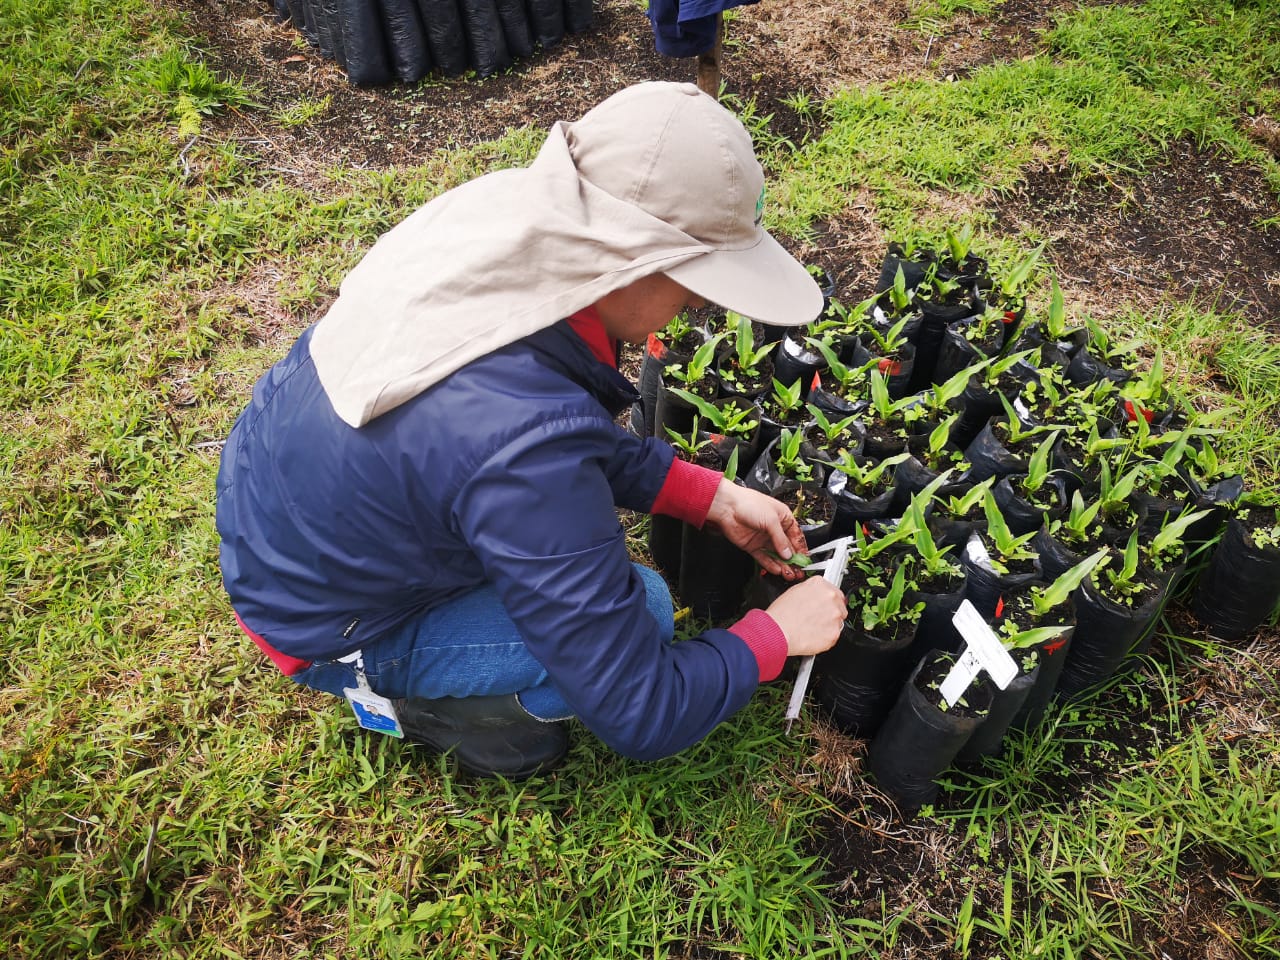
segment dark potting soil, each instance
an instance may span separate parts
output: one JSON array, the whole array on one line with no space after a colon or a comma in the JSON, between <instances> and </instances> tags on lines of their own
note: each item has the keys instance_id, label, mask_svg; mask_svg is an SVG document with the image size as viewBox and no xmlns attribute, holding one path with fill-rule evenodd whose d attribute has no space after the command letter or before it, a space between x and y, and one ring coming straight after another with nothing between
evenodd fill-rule
<instances>
[{"instance_id":1,"label":"dark potting soil","mask_svg":"<svg viewBox=\"0 0 1280 960\"><path fill-rule=\"evenodd\" d=\"M1008 624L1014 632L1040 627L1059 626L1070 626L1075 620L1069 604L1063 604L1061 608L1049 611L1043 618L1036 615L1029 592L1036 584L1025 584L1004 594L998 606L996 618L1000 626ZM1027 652L1025 651L1012 651L1013 655Z\"/></svg>"},{"instance_id":2,"label":"dark potting soil","mask_svg":"<svg viewBox=\"0 0 1280 960\"><path fill-rule=\"evenodd\" d=\"M884 579L884 573L879 567L868 564L862 564L855 561L849 564L840 585L841 592L851 599L865 594L871 589L870 576L874 575L879 579Z\"/></svg>"},{"instance_id":3,"label":"dark potting soil","mask_svg":"<svg viewBox=\"0 0 1280 960\"><path fill-rule=\"evenodd\" d=\"M803 406L785 411L780 411L772 399L771 394L766 394L761 399L761 407L766 418L783 428L793 430L805 426L812 419L809 413Z\"/></svg>"},{"instance_id":4,"label":"dark potting soil","mask_svg":"<svg viewBox=\"0 0 1280 960\"><path fill-rule=\"evenodd\" d=\"M1134 609L1142 607L1153 599L1162 588L1163 582L1158 573L1141 562L1133 580L1139 585L1139 592L1125 596L1121 594L1113 588L1104 567L1101 571L1094 569L1094 584L1100 594L1117 605ZM1114 558L1111 563L1116 564L1122 563L1121 558Z\"/></svg>"},{"instance_id":5,"label":"dark potting soil","mask_svg":"<svg viewBox=\"0 0 1280 960\"><path fill-rule=\"evenodd\" d=\"M1029 491L1025 489L1026 477L1022 475L1013 475L1008 478L1010 486L1015 494L1036 509L1052 512L1060 506L1053 487L1051 483L1046 483L1035 491Z\"/></svg>"},{"instance_id":6,"label":"dark potting soil","mask_svg":"<svg viewBox=\"0 0 1280 960\"><path fill-rule=\"evenodd\" d=\"M722 472L725 468L726 464L724 458L721 457L717 451L707 448L701 448L696 454L692 462L697 465L710 469Z\"/></svg>"},{"instance_id":7,"label":"dark potting soil","mask_svg":"<svg viewBox=\"0 0 1280 960\"><path fill-rule=\"evenodd\" d=\"M963 587L965 579L962 571L957 566L948 572L931 573L921 567L914 571L914 580L917 592L921 594L934 595L950 594L959 590Z\"/></svg>"},{"instance_id":8,"label":"dark potting soil","mask_svg":"<svg viewBox=\"0 0 1280 960\"><path fill-rule=\"evenodd\" d=\"M801 486L777 495L777 499L792 510L798 522L804 525L819 525L827 523L834 518L834 506L829 496L820 495Z\"/></svg>"},{"instance_id":9,"label":"dark potting soil","mask_svg":"<svg viewBox=\"0 0 1280 960\"><path fill-rule=\"evenodd\" d=\"M940 687L954 665L955 659L954 654L940 654L924 664L915 678L916 687L930 704L949 715L960 717L979 717L985 714L987 708L971 706L964 697L943 711Z\"/></svg>"},{"instance_id":10,"label":"dark potting soil","mask_svg":"<svg viewBox=\"0 0 1280 960\"><path fill-rule=\"evenodd\" d=\"M992 426L992 432L994 436L1005 449L1017 459L1026 463L1039 444L1043 442L1047 434L1042 432L1023 436L1015 442L1010 440L1010 429L1008 424L1002 421L996 421Z\"/></svg>"},{"instance_id":11,"label":"dark potting soil","mask_svg":"<svg viewBox=\"0 0 1280 960\"><path fill-rule=\"evenodd\" d=\"M829 438L820 425L815 422L805 429L805 439L820 453L824 453L832 460L837 460L842 451L861 445L861 433L847 428L833 437ZM828 418L833 424L838 423L840 418Z\"/></svg>"},{"instance_id":12,"label":"dark potting soil","mask_svg":"<svg viewBox=\"0 0 1280 960\"><path fill-rule=\"evenodd\" d=\"M692 355L704 342L702 331L695 327L684 332L677 338L668 342L668 348L676 352L687 355Z\"/></svg>"},{"instance_id":13,"label":"dark potting soil","mask_svg":"<svg viewBox=\"0 0 1280 960\"><path fill-rule=\"evenodd\" d=\"M873 422L867 426L864 448L869 456L885 457L906 451L907 437L905 425L901 423L893 424L886 424L882 422Z\"/></svg>"},{"instance_id":14,"label":"dark potting soil","mask_svg":"<svg viewBox=\"0 0 1280 960\"><path fill-rule=\"evenodd\" d=\"M772 359L766 357L758 363L754 374L744 373L739 366L737 357L730 353L721 363L720 370L726 392L750 396L767 395L772 389L774 367Z\"/></svg>"}]
</instances>

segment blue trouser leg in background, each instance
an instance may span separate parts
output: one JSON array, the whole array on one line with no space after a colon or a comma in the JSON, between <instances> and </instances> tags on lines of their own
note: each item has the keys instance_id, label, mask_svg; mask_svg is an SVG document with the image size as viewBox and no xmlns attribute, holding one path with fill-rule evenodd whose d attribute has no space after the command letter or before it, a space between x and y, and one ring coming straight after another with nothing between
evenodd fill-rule
<instances>
[{"instance_id":1,"label":"blue trouser leg in background","mask_svg":"<svg viewBox=\"0 0 1280 960\"><path fill-rule=\"evenodd\" d=\"M373 690L392 699L414 697L430 699L517 694L526 711L543 720L566 719L573 714L539 662L532 657L492 586L486 585L433 609L363 651L366 675ZM356 686L354 664L331 661L314 663L291 678L307 686L342 696L343 689ZM635 564L646 589L647 607L666 639L674 635L673 604L665 581L654 570Z\"/></svg>"}]
</instances>

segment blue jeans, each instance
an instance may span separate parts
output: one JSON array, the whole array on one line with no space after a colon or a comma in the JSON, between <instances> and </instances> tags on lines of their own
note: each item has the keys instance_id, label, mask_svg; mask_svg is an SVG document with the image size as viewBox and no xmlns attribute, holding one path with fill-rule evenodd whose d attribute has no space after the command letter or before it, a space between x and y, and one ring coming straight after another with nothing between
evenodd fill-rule
<instances>
[{"instance_id":1,"label":"blue jeans","mask_svg":"<svg viewBox=\"0 0 1280 960\"><path fill-rule=\"evenodd\" d=\"M573 713L540 664L529 652L492 586L486 585L430 610L362 650L366 678L374 691L391 699L459 697L517 694L521 704L532 716L549 721L570 718ZM339 696L356 685L354 663L319 660L290 677L300 684ZM652 569L634 563L646 589L647 608L668 641L674 634L673 603L664 579Z\"/></svg>"}]
</instances>

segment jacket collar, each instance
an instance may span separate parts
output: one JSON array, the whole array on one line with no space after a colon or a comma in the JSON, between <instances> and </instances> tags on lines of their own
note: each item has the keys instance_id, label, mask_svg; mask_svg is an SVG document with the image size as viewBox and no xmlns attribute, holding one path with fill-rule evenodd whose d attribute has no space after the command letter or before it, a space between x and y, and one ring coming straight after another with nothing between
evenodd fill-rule
<instances>
[{"instance_id":1,"label":"jacket collar","mask_svg":"<svg viewBox=\"0 0 1280 960\"><path fill-rule=\"evenodd\" d=\"M551 360L553 364L590 393L614 416L639 399L638 391L619 371L596 358L587 343L576 333L567 320L562 320L553 326L529 335L524 340L538 352Z\"/></svg>"}]
</instances>

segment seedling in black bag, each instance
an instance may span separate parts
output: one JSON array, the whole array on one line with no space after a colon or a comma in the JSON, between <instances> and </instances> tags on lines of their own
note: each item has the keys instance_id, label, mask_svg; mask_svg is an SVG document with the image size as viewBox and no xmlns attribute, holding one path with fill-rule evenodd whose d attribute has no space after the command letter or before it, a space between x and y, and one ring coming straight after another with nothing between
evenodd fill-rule
<instances>
[{"instance_id":1,"label":"seedling in black bag","mask_svg":"<svg viewBox=\"0 0 1280 960\"><path fill-rule=\"evenodd\" d=\"M709 339L698 348L686 364L669 364L664 370L664 374L672 380L683 383L690 388L701 387L703 392L714 385L709 382L707 374L714 363L716 350L724 334L718 334Z\"/></svg>"},{"instance_id":2,"label":"seedling in black bag","mask_svg":"<svg viewBox=\"0 0 1280 960\"><path fill-rule=\"evenodd\" d=\"M995 426L996 431L1004 434L1003 441L1010 450L1021 445L1028 440L1047 432L1061 430L1063 426L1056 424L1035 424L1027 423L1014 404L1006 395L1000 394L999 399L1006 412L1006 418Z\"/></svg>"},{"instance_id":3,"label":"seedling in black bag","mask_svg":"<svg viewBox=\"0 0 1280 960\"><path fill-rule=\"evenodd\" d=\"M838 301L833 298L830 302L828 312L829 319L814 327L815 332L825 333L831 330L846 335L858 335L870 329L872 325L875 306L881 295L873 294L851 309L846 308Z\"/></svg>"},{"instance_id":4,"label":"seedling in black bag","mask_svg":"<svg viewBox=\"0 0 1280 960\"><path fill-rule=\"evenodd\" d=\"M854 414L833 423L822 410L813 404L806 404L806 408L814 419L815 425L825 439L828 445L836 445L841 438L850 434L849 428L859 420L859 414Z\"/></svg>"},{"instance_id":5,"label":"seedling in black bag","mask_svg":"<svg viewBox=\"0 0 1280 960\"><path fill-rule=\"evenodd\" d=\"M842 362L832 346L817 339L810 338L807 342L823 356L827 364L827 374L837 387L835 393L850 402L861 401L865 395L868 378L872 362L860 367L852 367Z\"/></svg>"},{"instance_id":6,"label":"seedling in black bag","mask_svg":"<svg viewBox=\"0 0 1280 960\"><path fill-rule=\"evenodd\" d=\"M1020 260L1016 262L1002 278L998 287L1000 295L999 306L1004 309L1016 309L1020 307L1025 297L1026 286L1031 274L1044 251L1048 241L1044 241ZM1059 298L1062 292L1058 290Z\"/></svg>"},{"instance_id":7,"label":"seedling in black bag","mask_svg":"<svg viewBox=\"0 0 1280 960\"><path fill-rule=\"evenodd\" d=\"M942 421L930 432L926 450L921 453L920 458L925 466L935 471L959 467L967 466L963 452L953 448L948 450L952 429L959 419L960 414L955 414Z\"/></svg>"},{"instance_id":8,"label":"seedling in black bag","mask_svg":"<svg viewBox=\"0 0 1280 960\"><path fill-rule=\"evenodd\" d=\"M871 409L881 423L888 424L905 418L906 411L919 404L918 398L911 394L896 401L890 397L887 379L879 369L871 369Z\"/></svg>"},{"instance_id":9,"label":"seedling in black bag","mask_svg":"<svg viewBox=\"0 0 1280 960\"><path fill-rule=\"evenodd\" d=\"M952 545L938 546L926 522L925 505L932 497L933 491L927 488L912 499L899 525L909 531L915 547L917 558L927 577L934 579L951 579L962 575L962 571L951 556ZM929 486L939 485L948 478L945 472Z\"/></svg>"},{"instance_id":10,"label":"seedling in black bag","mask_svg":"<svg viewBox=\"0 0 1280 960\"><path fill-rule=\"evenodd\" d=\"M903 604L908 588L905 564L899 566L888 590L876 600L868 602L869 598L862 598L861 611L861 618L863 629L870 632L899 620L917 621L924 607L923 603Z\"/></svg>"},{"instance_id":11,"label":"seedling in black bag","mask_svg":"<svg viewBox=\"0 0 1280 960\"><path fill-rule=\"evenodd\" d=\"M970 517L989 495L995 482L995 477L984 479L981 483L976 484L960 495L951 496L940 502L943 512L952 519L965 519Z\"/></svg>"},{"instance_id":12,"label":"seedling in black bag","mask_svg":"<svg viewBox=\"0 0 1280 960\"><path fill-rule=\"evenodd\" d=\"M1101 526L1097 521L1102 502L1098 501L1086 505L1080 490L1075 490L1072 495L1068 512L1065 517L1052 521L1049 532L1056 538L1066 544L1076 544L1094 541L1101 533Z\"/></svg>"},{"instance_id":13,"label":"seedling in black bag","mask_svg":"<svg viewBox=\"0 0 1280 960\"><path fill-rule=\"evenodd\" d=\"M977 559L985 560L988 565L998 573L1005 574L1010 573L1010 566L1017 563L1032 564L1037 560L1038 554L1029 546L1035 531L1019 536L1014 536L998 506L993 495L988 492L983 496L983 506L987 521L987 534L992 543L993 552L988 551L986 556Z\"/></svg>"},{"instance_id":14,"label":"seedling in black bag","mask_svg":"<svg viewBox=\"0 0 1280 960\"><path fill-rule=\"evenodd\" d=\"M891 473L891 468L906 460L910 455L905 452L877 462L853 455L848 450L840 452L840 456L829 464L832 468L848 477L848 488L863 496L887 488Z\"/></svg>"},{"instance_id":15,"label":"seedling in black bag","mask_svg":"<svg viewBox=\"0 0 1280 960\"><path fill-rule=\"evenodd\" d=\"M1139 531L1135 529L1130 536L1122 556L1121 566L1117 569L1109 569L1105 571L1109 594L1113 600L1132 605L1134 597L1146 589L1146 583L1137 579L1141 554L1138 543Z\"/></svg>"},{"instance_id":16,"label":"seedling in black bag","mask_svg":"<svg viewBox=\"0 0 1280 960\"><path fill-rule=\"evenodd\" d=\"M773 378L773 390L771 395L764 400L768 412L776 415L776 420L780 422L785 420L788 416L801 410L804 404L802 383L798 381L788 386Z\"/></svg>"},{"instance_id":17,"label":"seedling in black bag","mask_svg":"<svg viewBox=\"0 0 1280 960\"><path fill-rule=\"evenodd\" d=\"M904 317L897 321L883 334L873 325L866 330L872 338L882 359L891 357L898 352L900 348L908 343L904 333L909 317Z\"/></svg>"},{"instance_id":18,"label":"seedling in black bag","mask_svg":"<svg viewBox=\"0 0 1280 960\"><path fill-rule=\"evenodd\" d=\"M1198 520L1208 515L1212 511L1206 510L1186 512L1176 518L1167 520L1159 531L1152 539L1146 550L1146 557L1153 568L1161 572L1181 562L1184 556L1184 536L1189 527Z\"/></svg>"},{"instance_id":19,"label":"seedling in black bag","mask_svg":"<svg viewBox=\"0 0 1280 960\"><path fill-rule=\"evenodd\" d=\"M1053 472L1050 461L1053 446L1057 441L1061 431L1055 430L1038 445L1028 460L1025 477L1011 479L1010 484L1029 502L1042 507L1048 506L1041 495L1044 491Z\"/></svg>"},{"instance_id":20,"label":"seedling in black bag","mask_svg":"<svg viewBox=\"0 0 1280 960\"><path fill-rule=\"evenodd\" d=\"M1106 547L1102 547L1090 556L1074 565L1046 586L1031 588L1028 593L1034 617L1038 620L1047 616L1056 608L1064 604L1085 579L1091 575L1095 569L1107 562L1110 550ZM1018 645L1011 642L1006 644L1012 648Z\"/></svg>"},{"instance_id":21,"label":"seedling in black bag","mask_svg":"<svg viewBox=\"0 0 1280 960\"><path fill-rule=\"evenodd\" d=\"M1129 605L1151 585L1142 574L1143 563L1158 575L1165 573L1180 563L1183 558L1183 537L1188 527L1211 511L1203 510L1187 513L1167 522L1144 549L1140 545L1139 530L1135 529L1129 537L1122 558L1122 565L1117 569L1108 568L1104 571L1107 587L1104 591L1115 601ZM1102 587L1101 578L1094 574L1093 581Z\"/></svg>"},{"instance_id":22,"label":"seedling in black bag","mask_svg":"<svg viewBox=\"0 0 1280 960\"><path fill-rule=\"evenodd\" d=\"M988 359L973 364L957 372L941 384L933 385L922 391L918 398L924 411L926 417L944 417L952 412L955 401L959 400L972 379L977 376L992 362Z\"/></svg>"},{"instance_id":23,"label":"seedling in black bag","mask_svg":"<svg viewBox=\"0 0 1280 960\"><path fill-rule=\"evenodd\" d=\"M1113 480L1110 464L1104 458L1100 463L1098 502L1102 516L1112 525L1123 527L1138 522L1130 500L1134 492L1144 478L1147 468L1143 463L1139 463L1130 468L1118 478Z\"/></svg>"},{"instance_id":24,"label":"seedling in black bag","mask_svg":"<svg viewBox=\"0 0 1280 960\"><path fill-rule=\"evenodd\" d=\"M728 362L721 368L721 378L730 383L736 383L740 380L755 381L761 379L766 371L763 367L775 348L775 343L766 343L757 347L754 341L754 336L750 319L736 315L736 327L733 352L729 355ZM768 371L773 370L770 363Z\"/></svg>"},{"instance_id":25,"label":"seedling in black bag","mask_svg":"<svg viewBox=\"0 0 1280 960\"><path fill-rule=\"evenodd\" d=\"M907 288L905 274L900 264L896 271L893 284L887 292L894 314L900 316L910 308L913 297L912 292Z\"/></svg>"},{"instance_id":26,"label":"seedling in black bag","mask_svg":"<svg viewBox=\"0 0 1280 960\"><path fill-rule=\"evenodd\" d=\"M1061 343L1068 341L1073 335L1073 330L1067 326L1065 304L1063 293L1055 275L1051 280L1051 295L1046 317L1042 323L1042 328L1046 338L1051 341Z\"/></svg>"},{"instance_id":27,"label":"seedling in black bag","mask_svg":"<svg viewBox=\"0 0 1280 960\"><path fill-rule=\"evenodd\" d=\"M716 405L684 389L672 387L671 392L696 408L699 416L705 418L711 430L725 436L748 437L759 424L757 410L750 401L742 402L740 398L733 398L738 401Z\"/></svg>"},{"instance_id":28,"label":"seedling in black bag","mask_svg":"<svg viewBox=\"0 0 1280 960\"><path fill-rule=\"evenodd\" d=\"M774 450L774 464L780 475L803 482L807 482L813 479L813 466L801 458L801 447L803 439L803 431L783 429L780 434Z\"/></svg>"},{"instance_id":29,"label":"seedling in black bag","mask_svg":"<svg viewBox=\"0 0 1280 960\"><path fill-rule=\"evenodd\" d=\"M695 461L701 451L710 447L711 439L701 431L699 418L694 416L692 431L686 435L668 427L666 431L669 441L681 456L681 458L691 463Z\"/></svg>"}]
</instances>

